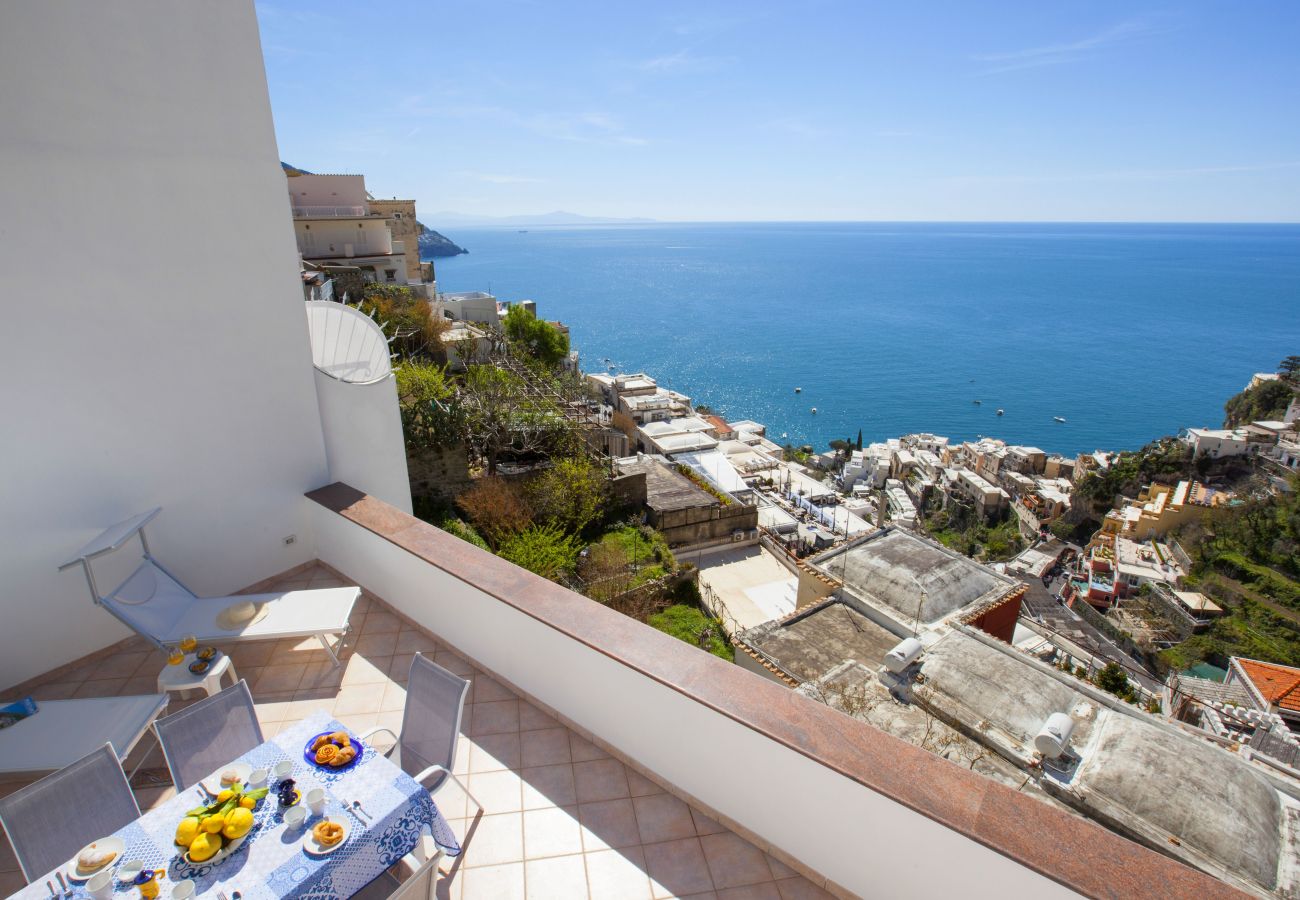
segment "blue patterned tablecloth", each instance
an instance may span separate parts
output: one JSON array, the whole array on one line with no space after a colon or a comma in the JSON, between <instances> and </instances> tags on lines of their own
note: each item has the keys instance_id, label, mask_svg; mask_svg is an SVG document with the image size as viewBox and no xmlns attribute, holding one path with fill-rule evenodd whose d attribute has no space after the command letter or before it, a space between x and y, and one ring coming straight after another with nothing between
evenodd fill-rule
<instances>
[{"instance_id":1,"label":"blue patterned tablecloth","mask_svg":"<svg viewBox=\"0 0 1300 900\"><path fill-rule=\"evenodd\" d=\"M141 859L146 867L167 870L160 897L166 900L175 881L193 878L199 895L239 890L244 898L342 898L351 896L414 848L423 830L429 830L438 846L449 856L459 855L459 843L425 790L397 766L367 745L360 762L342 773L319 769L303 760L306 741L320 732L346 729L323 712L311 716L239 758L254 768L269 768L286 759L294 762L292 777L304 797L315 786L326 790L326 817L344 823L349 830L345 844L323 858L307 855L301 842L320 817L309 815L303 828L287 830L273 789L254 811L255 823L243 844L223 861L192 866L184 861L173 842L175 828L186 811L202 804L198 789L193 787L115 833L125 841L126 850L120 860ZM14 896L32 900L50 900L45 882L54 878L50 872ZM137 888L117 883L113 900L139 896ZM364 819L345 807L342 801L360 800ZM83 885L74 885L76 898L89 898Z\"/></svg>"}]
</instances>

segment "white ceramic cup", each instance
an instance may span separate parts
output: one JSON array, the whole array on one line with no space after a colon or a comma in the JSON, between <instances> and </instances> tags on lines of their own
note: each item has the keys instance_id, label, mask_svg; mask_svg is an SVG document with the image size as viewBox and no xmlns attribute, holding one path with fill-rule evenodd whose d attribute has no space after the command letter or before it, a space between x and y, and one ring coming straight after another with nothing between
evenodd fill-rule
<instances>
[{"instance_id":1,"label":"white ceramic cup","mask_svg":"<svg viewBox=\"0 0 1300 900\"><path fill-rule=\"evenodd\" d=\"M253 770L248 777L248 782L247 787L251 789L260 789L266 785L269 774L267 768L259 768Z\"/></svg>"},{"instance_id":2,"label":"white ceramic cup","mask_svg":"<svg viewBox=\"0 0 1300 900\"><path fill-rule=\"evenodd\" d=\"M195 895L195 884L193 880L185 879L175 884L171 892L171 897L175 900L187 900Z\"/></svg>"},{"instance_id":3,"label":"white ceramic cup","mask_svg":"<svg viewBox=\"0 0 1300 900\"><path fill-rule=\"evenodd\" d=\"M98 900L106 900L112 895L114 887L114 872L110 869L105 869L90 878L86 883L86 889L90 896Z\"/></svg>"},{"instance_id":4,"label":"white ceramic cup","mask_svg":"<svg viewBox=\"0 0 1300 900\"><path fill-rule=\"evenodd\" d=\"M292 829L297 829L303 825L307 817L307 811L302 805L296 805L284 811L283 818L287 828Z\"/></svg>"},{"instance_id":5,"label":"white ceramic cup","mask_svg":"<svg viewBox=\"0 0 1300 900\"><path fill-rule=\"evenodd\" d=\"M323 814L325 807L326 799L324 790L321 788L314 788L306 793L305 800L312 814L318 816Z\"/></svg>"},{"instance_id":6,"label":"white ceramic cup","mask_svg":"<svg viewBox=\"0 0 1300 900\"><path fill-rule=\"evenodd\" d=\"M293 765L292 761L286 760L276 764L273 770L274 776L278 782L288 777L293 772Z\"/></svg>"},{"instance_id":7,"label":"white ceramic cup","mask_svg":"<svg viewBox=\"0 0 1300 900\"><path fill-rule=\"evenodd\" d=\"M117 876L120 881L125 882L131 882L139 873L144 865L141 859L132 859L124 862L117 868Z\"/></svg>"}]
</instances>

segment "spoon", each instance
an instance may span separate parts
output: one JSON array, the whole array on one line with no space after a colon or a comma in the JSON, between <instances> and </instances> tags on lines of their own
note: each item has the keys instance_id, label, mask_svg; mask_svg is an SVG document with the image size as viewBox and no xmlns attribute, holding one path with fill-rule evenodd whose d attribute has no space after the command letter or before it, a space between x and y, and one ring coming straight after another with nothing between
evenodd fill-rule
<instances>
[{"instance_id":1,"label":"spoon","mask_svg":"<svg viewBox=\"0 0 1300 900\"><path fill-rule=\"evenodd\" d=\"M368 814L363 808L359 800L353 800L352 805L355 810L366 815L367 822L369 818Z\"/></svg>"}]
</instances>

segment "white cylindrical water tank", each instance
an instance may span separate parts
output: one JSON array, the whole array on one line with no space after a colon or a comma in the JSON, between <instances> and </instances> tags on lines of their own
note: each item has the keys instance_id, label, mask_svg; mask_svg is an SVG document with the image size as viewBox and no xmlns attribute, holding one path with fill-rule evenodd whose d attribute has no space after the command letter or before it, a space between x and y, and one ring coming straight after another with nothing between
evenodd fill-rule
<instances>
[{"instance_id":1,"label":"white cylindrical water tank","mask_svg":"<svg viewBox=\"0 0 1300 900\"><path fill-rule=\"evenodd\" d=\"M915 638L907 638L901 642L888 652L884 659L884 665L891 673L900 674L921 655L923 648L921 642Z\"/></svg>"},{"instance_id":2,"label":"white cylindrical water tank","mask_svg":"<svg viewBox=\"0 0 1300 900\"><path fill-rule=\"evenodd\" d=\"M1058 712L1050 715L1041 730L1034 738L1034 747L1043 757L1053 759L1059 758L1068 748L1074 725L1073 719L1065 713Z\"/></svg>"}]
</instances>

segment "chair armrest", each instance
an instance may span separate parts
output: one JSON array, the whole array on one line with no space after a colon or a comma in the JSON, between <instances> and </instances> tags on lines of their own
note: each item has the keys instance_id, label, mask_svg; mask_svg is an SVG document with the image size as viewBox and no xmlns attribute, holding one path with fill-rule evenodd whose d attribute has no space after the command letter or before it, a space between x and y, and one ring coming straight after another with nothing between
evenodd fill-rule
<instances>
[{"instance_id":1,"label":"chair armrest","mask_svg":"<svg viewBox=\"0 0 1300 900\"><path fill-rule=\"evenodd\" d=\"M378 726L370 729L359 735L359 739L367 740L377 733L386 733L392 737L394 742L392 746L382 755L389 756L400 744L400 739L398 735L390 729L382 726Z\"/></svg>"},{"instance_id":2,"label":"chair armrest","mask_svg":"<svg viewBox=\"0 0 1300 900\"><path fill-rule=\"evenodd\" d=\"M450 777L451 773L443 766L435 764L423 770L413 777L423 788L425 780L433 776L441 773Z\"/></svg>"}]
</instances>

